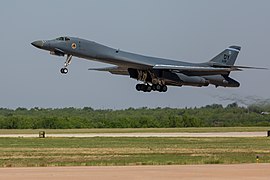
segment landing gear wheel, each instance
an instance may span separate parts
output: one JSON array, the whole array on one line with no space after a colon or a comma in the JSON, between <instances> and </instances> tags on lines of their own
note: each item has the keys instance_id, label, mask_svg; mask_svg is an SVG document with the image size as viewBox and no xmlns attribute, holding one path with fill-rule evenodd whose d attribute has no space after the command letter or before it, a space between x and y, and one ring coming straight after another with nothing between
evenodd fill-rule
<instances>
[{"instance_id":1,"label":"landing gear wheel","mask_svg":"<svg viewBox=\"0 0 270 180\"><path fill-rule=\"evenodd\" d=\"M146 85L146 92L151 92L152 88L150 85Z\"/></svg>"},{"instance_id":2,"label":"landing gear wheel","mask_svg":"<svg viewBox=\"0 0 270 180\"><path fill-rule=\"evenodd\" d=\"M162 90L161 88L162 92L167 92L168 89L166 85L162 86Z\"/></svg>"},{"instance_id":3,"label":"landing gear wheel","mask_svg":"<svg viewBox=\"0 0 270 180\"><path fill-rule=\"evenodd\" d=\"M159 85L156 85L156 90L160 92L161 92L161 87L162 89L161 85L157 84Z\"/></svg>"},{"instance_id":4,"label":"landing gear wheel","mask_svg":"<svg viewBox=\"0 0 270 180\"><path fill-rule=\"evenodd\" d=\"M152 90L155 91L157 90L157 85L153 84L152 86Z\"/></svg>"},{"instance_id":5,"label":"landing gear wheel","mask_svg":"<svg viewBox=\"0 0 270 180\"><path fill-rule=\"evenodd\" d=\"M141 91L146 92L147 92L147 85L143 84L141 84Z\"/></svg>"},{"instance_id":6,"label":"landing gear wheel","mask_svg":"<svg viewBox=\"0 0 270 180\"><path fill-rule=\"evenodd\" d=\"M136 90L139 91L147 92L151 92L152 88L150 85L142 84L137 84L136 86Z\"/></svg>"},{"instance_id":7,"label":"landing gear wheel","mask_svg":"<svg viewBox=\"0 0 270 180\"><path fill-rule=\"evenodd\" d=\"M168 89L166 85L162 85L156 84L152 85L152 86L148 84L137 84L136 86L136 90L139 91L147 92L156 91L163 92L167 92Z\"/></svg>"},{"instance_id":8,"label":"landing gear wheel","mask_svg":"<svg viewBox=\"0 0 270 180\"><path fill-rule=\"evenodd\" d=\"M139 91L143 90L142 89L142 85L141 84L137 84L136 86L136 90Z\"/></svg>"},{"instance_id":9,"label":"landing gear wheel","mask_svg":"<svg viewBox=\"0 0 270 180\"><path fill-rule=\"evenodd\" d=\"M61 68L60 72L63 74L67 74L68 73L68 69L66 68Z\"/></svg>"}]
</instances>

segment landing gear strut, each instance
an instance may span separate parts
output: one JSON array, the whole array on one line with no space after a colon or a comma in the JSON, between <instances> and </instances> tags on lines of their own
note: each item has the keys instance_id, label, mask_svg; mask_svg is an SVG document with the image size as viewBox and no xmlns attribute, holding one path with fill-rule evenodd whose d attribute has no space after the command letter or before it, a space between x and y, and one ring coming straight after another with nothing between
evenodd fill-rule
<instances>
[{"instance_id":1,"label":"landing gear strut","mask_svg":"<svg viewBox=\"0 0 270 180\"><path fill-rule=\"evenodd\" d=\"M67 68L69 64L70 66L72 59L72 55L67 55L66 62L65 60L64 68L61 68L60 72L63 74L67 74L68 73L68 69Z\"/></svg>"},{"instance_id":2,"label":"landing gear strut","mask_svg":"<svg viewBox=\"0 0 270 180\"><path fill-rule=\"evenodd\" d=\"M155 84L151 86L152 85L146 84L137 84L136 86L136 90L139 91L147 92L156 91L163 92L167 92L168 89L166 85L158 85L160 84L155 85Z\"/></svg>"}]
</instances>

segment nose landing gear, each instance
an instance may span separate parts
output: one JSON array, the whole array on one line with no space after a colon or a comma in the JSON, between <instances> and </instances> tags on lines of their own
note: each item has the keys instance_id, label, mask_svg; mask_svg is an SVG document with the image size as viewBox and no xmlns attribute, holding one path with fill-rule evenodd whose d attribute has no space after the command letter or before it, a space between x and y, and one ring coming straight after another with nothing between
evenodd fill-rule
<instances>
[{"instance_id":1,"label":"nose landing gear","mask_svg":"<svg viewBox=\"0 0 270 180\"><path fill-rule=\"evenodd\" d=\"M68 69L66 68L61 68L60 71L62 74L67 74L68 73Z\"/></svg>"},{"instance_id":2,"label":"nose landing gear","mask_svg":"<svg viewBox=\"0 0 270 180\"><path fill-rule=\"evenodd\" d=\"M68 73L68 69L67 68L69 64L70 66L72 59L72 55L67 55L66 62L65 60L64 68L61 68L60 72L63 74L67 74Z\"/></svg>"}]
</instances>

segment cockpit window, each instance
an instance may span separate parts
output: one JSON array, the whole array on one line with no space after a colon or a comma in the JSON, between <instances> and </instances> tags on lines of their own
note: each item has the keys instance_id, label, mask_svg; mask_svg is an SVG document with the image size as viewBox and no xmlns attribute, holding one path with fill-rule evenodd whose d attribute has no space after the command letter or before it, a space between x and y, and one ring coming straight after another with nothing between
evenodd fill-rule
<instances>
[{"instance_id":1,"label":"cockpit window","mask_svg":"<svg viewBox=\"0 0 270 180\"><path fill-rule=\"evenodd\" d=\"M60 38L56 38L56 40L63 41L64 41L64 37L58 37Z\"/></svg>"},{"instance_id":2,"label":"cockpit window","mask_svg":"<svg viewBox=\"0 0 270 180\"><path fill-rule=\"evenodd\" d=\"M56 40L61 41L70 41L70 38L66 37L58 37L60 38L56 38Z\"/></svg>"}]
</instances>

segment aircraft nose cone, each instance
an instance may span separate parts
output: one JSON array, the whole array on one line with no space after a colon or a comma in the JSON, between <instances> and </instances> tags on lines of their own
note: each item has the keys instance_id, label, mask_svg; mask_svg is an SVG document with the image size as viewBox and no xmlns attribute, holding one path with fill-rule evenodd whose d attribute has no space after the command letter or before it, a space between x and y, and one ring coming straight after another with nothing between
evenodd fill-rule
<instances>
[{"instance_id":1,"label":"aircraft nose cone","mask_svg":"<svg viewBox=\"0 0 270 180\"><path fill-rule=\"evenodd\" d=\"M32 45L38 48L42 48L44 44L44 42L42 41L35 41L31 43Z\"/></svg>"}]
</instances>

